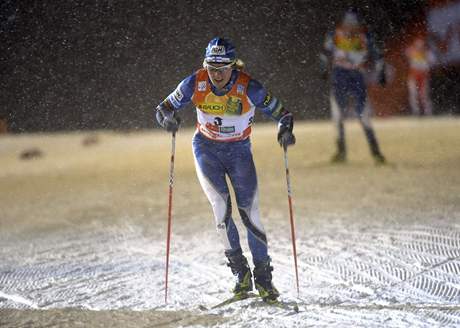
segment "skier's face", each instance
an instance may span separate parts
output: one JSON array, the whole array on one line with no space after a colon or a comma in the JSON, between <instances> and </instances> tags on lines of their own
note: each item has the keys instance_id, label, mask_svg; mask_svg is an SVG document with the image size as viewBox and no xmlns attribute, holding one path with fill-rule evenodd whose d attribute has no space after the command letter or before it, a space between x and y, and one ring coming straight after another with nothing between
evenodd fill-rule
<instances>
[{"instance_id":1,"label":"skier's face","mask_svg":"<svg viewBox=\"0 0 460 328\"><path fill-rule=\"evenodd\" d=\"M233 63L229 64L217 63L209 63L205 65L210 79L213 85L218 89L222 89L229 81L231 77Z\"/></svg>"}]
</instances>

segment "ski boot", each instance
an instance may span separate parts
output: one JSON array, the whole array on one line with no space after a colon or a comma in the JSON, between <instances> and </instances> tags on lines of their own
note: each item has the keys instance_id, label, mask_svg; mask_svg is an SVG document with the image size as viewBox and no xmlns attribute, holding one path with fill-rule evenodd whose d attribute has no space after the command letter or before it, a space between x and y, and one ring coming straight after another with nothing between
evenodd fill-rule
<instances>
[{"instance_id":1,"label":"ski boot","mask_svg":"<svg viewBox=\"0 0 460 328\"><path fill-rule=\"evenodd\" d=\"M341 152L337 152L331 159L331 163L336 164L341 164L346 162L346 157L345 153Z\"/></svg>"},{"instance_id":2,"label":"ski boot","mask_svg":"<svg viewBox=\"0 0 460 328\"><path fill-rule=\"evenodd\" d=\"M377 165L382 165L386 164L386 160L384 156L379 152L380 153L376 153L372 155L375 163Z\"/></svg>"},{"instance_id":3,"label":"ski boot","mask_svg":"<svg viewBox=\"0 0 460 328\"><path fill-rule=\"evenodd\" d=\"M256 263L253 273L254 275L255 286L264 302L269 303L275 303L280 294L273 284L272 281L272 274L273 268L270 264L270 258L263 262Z\"/></svg>"},{"instance_id":4,"label":"ski boot","mask_svg":"<svg viewBox=\"0 0 460 328\"><path fill-rule=\"evenodd\" d=\"M346 161L346 150L345 141L343 138L339 138L337 141L337 151L331 159L331 163L335 164L339 164L347 162Z\"/></svg>"},{"instance_id":5,"label":"ski boot","mask_svg":"<svg viewBox=\"0 0 460 328\"><path fill-rule=\"evenodd\" d=\"M382 165L386 164L386 160L385 158L380 151L380 149L376 138L374 132L371 128L365 128L365 132L372 156L376 165Z\"/></svg>"},{"instance_id":6,"label":"ski boot","mask_svg":"<svg viewBox=\"0 0 460 328\"><path fill-rule=\"evenodd\" d=\"M229 261L226 265L230 267L233 274L236 278L236 282L235 286L232 291L235 297L243 299L249 296L247 294L253 290L252 275L247 260L242 253L241 247L237 250L225 251L225 254Z\"/></svg>"}]
</instances>

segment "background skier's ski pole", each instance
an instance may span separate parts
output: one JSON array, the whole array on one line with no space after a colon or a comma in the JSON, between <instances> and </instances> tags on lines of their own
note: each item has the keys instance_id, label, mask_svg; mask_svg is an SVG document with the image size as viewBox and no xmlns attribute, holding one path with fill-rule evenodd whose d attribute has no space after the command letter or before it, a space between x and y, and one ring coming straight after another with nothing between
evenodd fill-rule
<instances>
[{"instance_id":1,"label":"background skier's ski pole","mask_svg":"<svg viewBox=\"0 0 460 328\"><path fill-rule=\"evenodd\" d=\"M284 151L284 159L286 174L287 187L288 195L289 210L290 216L291 236L292 244L294 261L295 269L296 281L297 293L297 297L299 297L299 287L298 270L297 261L296 244L295 229L292 204L291 189L291 188L288 163L287 148L286 146L283 147Z\"/></svg>"},{"instance_id":2,"label":"background skier's ski pole","mask_svg":"<svg viewBox=\"0 0 460 328\"><path fill-rule=\"evenodd\" d=\"M166 257L166 261L165 284L165 303L167 303L168 289L168 282L169 260L170 245L171 233L172 209L172 196L173 192L174 172L175 143L176 134L174 131L172 134L171 158L170 162L169 181L169 188L168 209L168 213L167 234Z\"/></svg>"}]
</instances>

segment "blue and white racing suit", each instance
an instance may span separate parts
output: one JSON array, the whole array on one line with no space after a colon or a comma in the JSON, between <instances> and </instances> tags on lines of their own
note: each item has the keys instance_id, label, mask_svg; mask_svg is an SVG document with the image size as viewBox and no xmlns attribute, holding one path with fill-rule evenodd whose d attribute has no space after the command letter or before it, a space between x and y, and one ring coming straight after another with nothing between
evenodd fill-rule
<instances>
[{"instance_id":1,"label":"blue and white racing suit","mask_svg":"<svg viewBox=\"0 0 460 328\"><path fill-rule=\"evenodd\" d=\"M254 263L265 262L268 258L266 233L260 219L257 178L249 138L256 108L274 120L279 121L284 117L291 114L284 109L281 102L270 94L260 83L241 71L233 70L230 81L222 91L217 91L208 78L207 70L201 69L182 81L172 93L163 102L164 107L174 110L179 110L192 101L196 107L197 117L197 130L193 138L193 150L197 175L203 190L211 204L213 211L217 230L223 242L226 253L241 249L238 231L232 217L232 205L229 188L226 178L227 176L235 192L238 211L247 230L248 242Z\"/></svg>"}]
</instances>

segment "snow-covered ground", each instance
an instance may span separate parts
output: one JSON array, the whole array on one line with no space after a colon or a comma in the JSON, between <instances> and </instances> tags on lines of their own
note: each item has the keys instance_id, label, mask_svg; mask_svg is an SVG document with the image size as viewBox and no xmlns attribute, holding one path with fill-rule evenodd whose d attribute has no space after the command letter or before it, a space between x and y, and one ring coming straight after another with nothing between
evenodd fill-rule
<instances>
[{"instance_id":1,"label":"snow-covered ground","mask_svg":"<svg viewBox=\"0 0 460 328\"><path fill-rule=\"evenodd\" d=\"M300 289L299 298L296 291L282 153L275 143L275 126L260 124L255 127L253 138L254 155L259 176L262 219L267 231L274 268L274 281L285 302L298 302L300 313L265 305L254 299L214 310L201 310L200 305L209 307L229 297L233 281L214 228L210 207L201 191L195 176L190 148L191 130L183 130L178 136L173 206L173 228L169 278L168 304L164 303L166 219L170 138L160 131L128 134L96 132L90 134L97 142L84 146L89 133L7 136L0 137L0 193L0 327L48 326L123 327L201 327L299 327L316 326L409 327L460 326L460 140L458 118L377 120L376 129L389 164L382 167L373 166L362 133L354 121L347 123L350 162L344 165L329 165L328 160L333 152L333 130L328 122L296 124L298 143L289 153L296 225ZM33 146L41 149L43 157L21 161L18 154Z\"/></svg>"}]
</instances>

